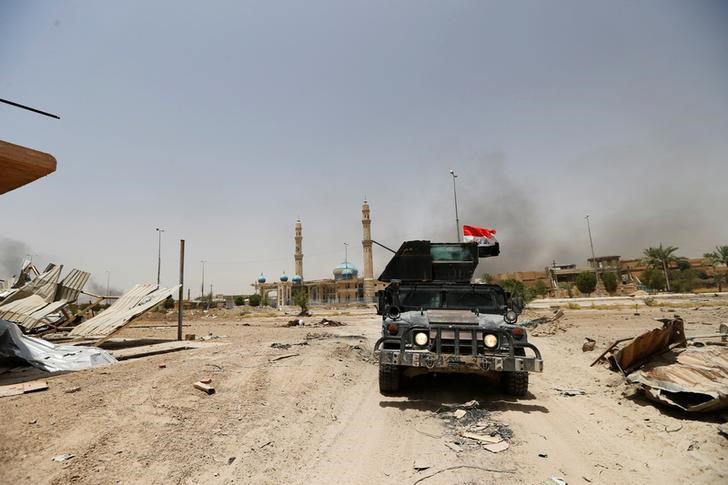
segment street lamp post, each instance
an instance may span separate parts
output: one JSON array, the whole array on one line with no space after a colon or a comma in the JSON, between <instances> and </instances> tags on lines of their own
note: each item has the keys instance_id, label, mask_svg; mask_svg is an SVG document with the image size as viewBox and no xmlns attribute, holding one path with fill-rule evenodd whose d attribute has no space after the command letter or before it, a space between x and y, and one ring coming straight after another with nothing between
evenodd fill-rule
<instances>
[{"instance_id":1,"label":"street lamp post","mask_svg":"<svg viewBox=\"0 0 728 485\"><path fill-rule=\"evenodd\" d=\"M591 251L592 257L592 263L594 266L595 273L597 277L597 282L598 280L599 273L598 270L598 266L597 262L595 258L595 255L593 243L592 236L590 228L589 215L586 215L585 218L586 219L588 232Z\"/></svg>"},{"instance_id":2,"label":"street lamp post","mask_svg":"<svg viewBox=\"0 0 728 485\"><path fill-rule=\"evenodd\" d=\"M202 266L202 273L201 292L201 297L204 297L205 285L204 286L205 270L205 265L206 261L205 260L201 260Z\"/></svg>"},{"instance_id":3,"label":"street lamp post","mask_svg":"<svg viewBox=\"0 0 728 485\"><path fill-rule=\"evenodd\" d=\"M458 213L457 197L456 188L456 181L457 175L452 168L449 172L452 177L453 183L454 203L455 209L456 225L457 241L461 243L461 237L459 220Z\"/></svg>"},{"instance_id":4,"label":"street lamp post","mask_svg":"<svg viewBox=\"0 0 728 485\"><path fill-rule=\"evenodd\" d=\"M107 277L106 286L106 291L105 295L107 298L106 297L106 302L108 305L108 301L110 282L110 271L107 270L106 273Z\"/></svg>"},{"instance_id":5,"label":"street lamp post","mask_svg":"<svg viewBox=\"0 0 728 485\"><path fill-rule=\"evenodd\" d=\"M158 233L158 259L157 278L157 282L158 288L160 284L161 266L161 239L162 233L166 230L159 228L155 228Z\"/></svg>"}]
</instances>

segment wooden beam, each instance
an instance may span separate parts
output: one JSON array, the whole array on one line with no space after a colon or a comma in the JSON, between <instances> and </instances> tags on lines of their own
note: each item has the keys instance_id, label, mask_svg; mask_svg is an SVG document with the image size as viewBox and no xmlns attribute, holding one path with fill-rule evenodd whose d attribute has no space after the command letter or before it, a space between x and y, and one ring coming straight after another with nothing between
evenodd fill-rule
<instances>
[{"instance_id":1,"label":"wooden beam","mask_svg":"<svg viewBox=\"0 0 728 485\"><path fill-rule=\"evenodd\" d=\"M34 181L55 171L57 163L55 158L49 154L0 140L0 195Z\"/></svg>"}]
</instances>

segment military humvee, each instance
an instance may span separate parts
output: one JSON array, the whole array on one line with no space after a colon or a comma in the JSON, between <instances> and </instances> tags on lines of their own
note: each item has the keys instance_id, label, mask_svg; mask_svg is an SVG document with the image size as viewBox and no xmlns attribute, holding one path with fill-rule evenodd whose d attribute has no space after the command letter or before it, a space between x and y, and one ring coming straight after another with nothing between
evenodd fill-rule
<instances>
[{"instance_id":1,"label":"military humvee","mask_svg":"<svg viewBox=\"0 0 728 485\"><path fill-rule=\"evenodd\" d=\"M374 352L379 361L379 388L383 394L399 391L401 378L424 373L497 373L506 392L517 397L527 394L529 372L542 372L543 362L539 350L528 341L526 329L515 324L524 304L497 285L471 283L471 279L480 258L499 255L499 246L480 246L476 243L432 243L428 241L408 241L403 243L378 279L389 284L385 289L378 292L378 314L382 315L382 336L375 344Z\"/></svg>"}]
</instances>

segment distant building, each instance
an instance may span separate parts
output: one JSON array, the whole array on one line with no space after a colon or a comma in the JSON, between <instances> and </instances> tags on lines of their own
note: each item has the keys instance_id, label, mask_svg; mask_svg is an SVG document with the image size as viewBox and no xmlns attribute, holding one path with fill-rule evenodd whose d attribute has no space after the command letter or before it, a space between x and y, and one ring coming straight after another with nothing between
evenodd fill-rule
<instances>
[{"instance_id":1,"label":"distant building","mask_svg":"<svg viewBox=\"0 0 728 485\"><path fill-rule=\"evenodd\" d=\"M372 303L375 299L376 290L383 288L385 284L375 280L373 273L373 262L371 232L371 221L369 203L365 200L362 206L362 219L363 275L359 274L359 269L348 259L334 267L332 271L333 278L310 280L304 279L303 270L302 224L300 220L296 220L294 238L294 262L295 274L290 277L284 273L275 281L268 282L262 274L252 285L257 293L266 301L270 303L275 302L277 306L293 305L293 294L296 288L302 288L308 292L310 305L323 304L356 303Z\"/></svg>"}]
</instances>

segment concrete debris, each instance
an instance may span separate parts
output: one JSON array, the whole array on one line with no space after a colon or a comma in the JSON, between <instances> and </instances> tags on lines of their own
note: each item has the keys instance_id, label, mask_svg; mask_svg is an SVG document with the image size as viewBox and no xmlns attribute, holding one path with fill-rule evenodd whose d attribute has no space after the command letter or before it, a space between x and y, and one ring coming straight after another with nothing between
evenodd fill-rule
<instances>
[{"instance_id":1,"label":"concrete debris","mask_svg":"<svg viewBox=\"0 0 728 485\"><path fill-rule=\"evenodd\" d=\"M204 384L209 384L212 382L212 378L210 377L206 377L202 378L198 381Z\"/></svg>"},{"instance_id":2,"label":"concrete debris","mask_svg":"<svg viewBox=\"0 0 728 485\"><path fill-rule=\"evenodd\" d=\"M0 386L0 397L6 397L44 390L48 390L48 385L46 381L42 380L33 381L9 385Z\"/></svg>"},{"instance_id":3,"label":"concrete debris","mask_svg":"<svg viewBox=\"0 0 728 485\"><path fill-rule=\"evenodd\" d=\"M68 388L64 390L64 393L73 393L77 392L81 390L81 387L79 386L73 386L75 387Z\"/></svg>"},{"instance_id":4,"label":"concrete debris","mask_svg":"<svg viewBox=\"0 0 728 485\"><path fill-rule=\"evenodd\" d=\"M215 388L211 386L208 384L201 382L197 381L192 385L197 389L202 391L209 395L215 394Z\"/></svg>"},{"instance_id":5,"label":"concrete debris","mask_svg":"<svg viewBox=\"0 0 728 485\"><path fill-rule=\"evenodd\" d=\"M463 409L457 409L453 414L456 419L460 419L467 415L467 411Z\"/></svg>"},{"instance_id":6,"label":"concrete debris","mask_svg":"<svg viewBox=\"0 0 728 485\"><path fill-rule=\"evenodd\" d=\"M457 453L462 452L463 450L458 444L451 442L446 442L445 445L447 447L453 451Z\"/></svg>"},{"instance_id":7,"label":"concrete debris","mask_svg":"<svg viewBox=\"0 0 728 485\"><path fill-rule=\"evenodd\" d=\"M595 347L596 342L595 340L585 336L585 340L582 346L582 352L593 351Z\"/></svg>"},{"instance_id":8,"label":"concrete debris","mask_svg":"<svg viewBox=\"0 0 728 485\"><path fill-rule=\"evenodd\" d=\"M64 454L58 455L51 458L52 461L57 462L63 462L71 459L75 457L75 455L71 453L66 453Z\"/></svg>"},{"instance_id":9,"label":"concrete debris","mask_svg":"<svg viewBox=\"0 0 728 485\"><path fill-rule=\"evenodd\" d=\"M291 344L274 342L269 346L272 348L282 349L285 350L291 347Z\"/></svg>"},{"instance_id":10,"label":"concrete debris","mask_svg":"<svg viewBox=\"0 0 728 485\"><path fill-rule=\"evenodd\" d=\"M554 389L564 396L572 396L585 395L586 393L584 390L580 389L575 389L561 388L555 387Z\"/></svg>"},{"instance_id":11,"label":"concrete debris","mask_svg":"<svg viewBox=\"0 0 728 485\"><path fill-rule=\"evenodd\" d=\"M304 326L305 324L303 319L295 319L288 321L288 323L284 326L289 327L300 326Z\"/></svg>"},{"instance_id":12,"label":"concrete debris","mask_svg":"<svg viewBox=\"0 0 728 485\"><path fill-rule=\"evenodd\" d=\"M413 468L418 471L420 471L428 469L432 467L433 466L424 461L420 460L418 460L413 464Z\"/></svg>"},{"instance_id":13,"label":"concrete debris","mask_svg":"<svg viewBox=\"0 0 728 485\"><path fill-rule=\"evenodd\" d=\"M507 450L509 447L509 443L504 440L497 443L492 443L483 445L483 448L493 453L498 453Z\"/></svg>"},{"instance_id":14,"label":"concrete debris","mask_svg":"<svg viewBox=\"0 0 728 485\"><path fill-rule=\"evenodd\" d=\"M39 338L23 335L18 326L11 322L0 320L0 357L14 357L23 360L36 367L48 372L63 371L74 371L116 362L116 359L104 350L95 347L66 345L56 345Z\"/></svg>"}]
</instances>

